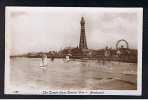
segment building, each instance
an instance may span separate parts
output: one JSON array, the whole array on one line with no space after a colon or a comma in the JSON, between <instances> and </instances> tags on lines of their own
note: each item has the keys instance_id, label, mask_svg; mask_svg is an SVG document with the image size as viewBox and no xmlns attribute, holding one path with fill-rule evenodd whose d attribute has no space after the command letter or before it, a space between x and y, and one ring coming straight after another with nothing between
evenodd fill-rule
<instances>
[{"instance_id":1,"label":"building","mask_svg":"<svg viewBox=\"0 0 148 100\"><path fill-rule=\"evenodd\" d=\"M71 54L71 58L78 59L94 59L108 61L118 61L127 62L136 63L137 61L137 50L135 50L129 49L128 42L126 40L122 39L117 41L116 45L116 49L108 48L106 45L106 48L96 50L90 49L89 49L87 45L87 41L85 31L85 21L84 17L81 17L80 24L80 37L79 46L77 47L73 47L75 48L71 47L65 48L57 53L54 54L55 57L59 57L60 58L64 57L68 54ZM121 45L120 47L120 42L125 42L126 46ZM50 57L50 54L47 55ZM117 53L120 52L120 54Z\"/></svg>"}]
</instances>

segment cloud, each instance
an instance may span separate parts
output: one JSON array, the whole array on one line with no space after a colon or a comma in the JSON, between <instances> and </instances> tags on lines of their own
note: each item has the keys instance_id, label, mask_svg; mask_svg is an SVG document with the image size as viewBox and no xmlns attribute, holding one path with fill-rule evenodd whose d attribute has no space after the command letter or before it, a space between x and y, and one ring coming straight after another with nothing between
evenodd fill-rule
<instances>
[{"instance_id":1,"label":"cloud","mask_svg":"<svg viewBox=\"0 0 148 100\"><path fill-rule=\"evenodd\" d=\"M37 8L39 9L33 8L25 9L21 10L21 7L19 10L13 11L9 11L10 15L6 19L10 18L8 19L12 21L6 21L8 22L10 23L9 29L12 35L12 39L11 44L12 46L11 50L13 55L14 54L20 53L18 54L34 51L40 51L59 50L68 46L75 47L79 44L80 34L80 20L83 15L84 17L86 22L85 26L86 28L86 35L87 39L88 47L92 49L98 49L103 48L108 45L109 46L114 48L116 43L119 39L125 39L129 42L129 46L132 48L137 48L137 24L138 22L137 13L133 12L129 13L128 11L126 12L113 12L109 10L111 12L106 12L99 10L95 10L95 11L91 9L89 10L77 10L73 9L63 10L62 11L57 9L55 11L50 9L44 10L46 9Z\"/></svg>"}]
</instances>

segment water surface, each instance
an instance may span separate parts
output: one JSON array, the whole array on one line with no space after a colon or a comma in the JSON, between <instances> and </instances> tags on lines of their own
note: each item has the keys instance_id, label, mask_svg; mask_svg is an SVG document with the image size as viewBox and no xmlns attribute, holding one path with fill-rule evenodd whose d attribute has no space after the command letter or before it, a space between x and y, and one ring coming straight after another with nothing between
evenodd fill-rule
<instances>
[{"instance_id":1,"label":"water surface","mask_svg":"<svg viewBox=\"0 0 148 100\"><path fill-rule=\"evenodd\" d=\"M67 62L62 59L56 59L52 62L49 58L48 61L48 65L45 69L41 69L40 66L41 59L39 58L21 58L17 57L19 58L11 58L10 77L10 81L12 88L17 88L34 89L47 89L51 90L62 89L62 90L66 89L70 89L74 90L78 89L93 90L131 90L136 89L137 83L136 85L136 80L137 64L134 63L108 62L103 63L102 61L92 60L81 61L79 60L74 60ZM131 73L136 73L134 74Z\"/></svg>"}]
</instances>

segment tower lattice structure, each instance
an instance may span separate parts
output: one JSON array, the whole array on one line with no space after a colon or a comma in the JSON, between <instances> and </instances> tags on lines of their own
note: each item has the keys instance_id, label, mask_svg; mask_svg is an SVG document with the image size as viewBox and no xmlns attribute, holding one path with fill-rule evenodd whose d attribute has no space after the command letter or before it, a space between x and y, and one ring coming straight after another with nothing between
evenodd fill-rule
<instances>
[{"instance_id":1,"label":"tower lattice structure","mask_svg":"<svg viewBox=\"0 0 148 100\"><path fill-rule=\"evenodd\" d=\"M88 49L87 46L86 38L85 33L85 22L84 17L82 17L80 22L81 26L80 40L79 44L79 48L82 49Z\"/></svg>"}]
</instances>

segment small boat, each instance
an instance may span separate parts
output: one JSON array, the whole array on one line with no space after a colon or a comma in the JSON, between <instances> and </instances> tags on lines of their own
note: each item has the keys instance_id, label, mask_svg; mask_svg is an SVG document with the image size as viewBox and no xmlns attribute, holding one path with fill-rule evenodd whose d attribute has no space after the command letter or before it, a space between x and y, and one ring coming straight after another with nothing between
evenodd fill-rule
<instances>
[{"instance_id":1,"label":"small boat","mask_svg":"<svg viewBox=\"0 0 148 100\"><path fill-rule=\"evenodd\" d=\"M70 56L73 56L71 54L67 54L65 57L65 61L67 62L70 61Z\"/></svg>"},{"instance_id":2,"label":"small boat","mask_svg":"<svg viewBox=\"0 0 148 100\"><path fill-rule=\"evenodd\" d=\"M47 55L43 54L42 57L42 59L40 64L40 68L46 68L46 67L48 64L47 59Z\"/></svg>"},{"instance_id":3,"label":"small boat","mask_svg":"<svg viewBox=\"0 0 148 100\"><path fill-rule=\"evenodd\" d=\"M68 61L70 61L70 58L67 54L65 60Z\"/></svg>"}]
</instances>

